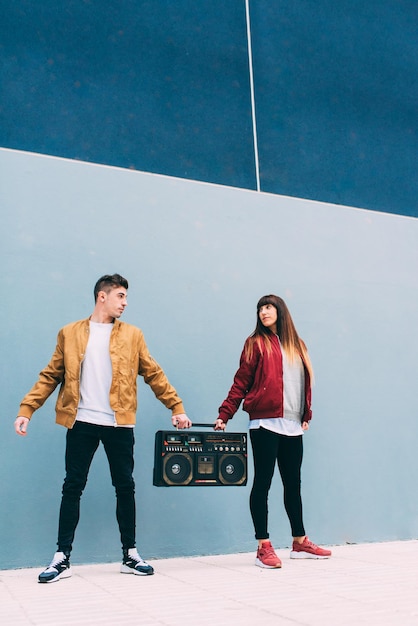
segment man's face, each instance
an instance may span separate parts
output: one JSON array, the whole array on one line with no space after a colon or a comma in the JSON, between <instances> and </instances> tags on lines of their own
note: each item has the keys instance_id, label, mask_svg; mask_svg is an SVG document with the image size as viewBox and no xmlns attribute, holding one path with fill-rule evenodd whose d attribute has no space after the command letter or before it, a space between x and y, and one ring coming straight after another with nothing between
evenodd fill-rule
<instances>
[{"instance_id":1,"label":"man's face","mask_svg":"<svg viewBox=\"0 0 418 626\"><path fill-rule=\"evenodd\" d=\"M104 311L108 316L110 318L119 318L122 314L124 310L127 305L127 290L123 287L118 286L107 292L102 291L98 294L100 299L103 304Z\"/></svg>"}]
</instances>

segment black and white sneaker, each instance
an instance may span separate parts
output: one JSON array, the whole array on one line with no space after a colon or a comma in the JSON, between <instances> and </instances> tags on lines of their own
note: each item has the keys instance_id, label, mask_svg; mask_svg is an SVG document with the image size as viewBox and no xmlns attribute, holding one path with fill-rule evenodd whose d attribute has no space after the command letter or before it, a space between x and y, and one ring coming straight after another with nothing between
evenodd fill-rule
<instances>
[{"instance_id":1,"label":"black and white sneaker","mask_svg":"<svg viewBox=\"0 0 418 626\"><path fill-rule=\"evenodd\" d=\"M39 574L38 579L40 583L48 583L57 581L62 578L66 578L71 577L72 573L69 560L69 555L59 551L55 553L53 558L50 564L44 571Z\"/></svg>"},{"instance_id":2,"label":"black and white sneaker","mask_svg":"<svg viewBox=\"0 0 418 626\"><path fill-rule=\"evenodd\" d=\"M139 575L150 575L154 574L154 570L152 566L142 559L138 553L136 548L132 548L124 550L123 559L120 571L121 573Z\"/></svg>"}]
</instances>

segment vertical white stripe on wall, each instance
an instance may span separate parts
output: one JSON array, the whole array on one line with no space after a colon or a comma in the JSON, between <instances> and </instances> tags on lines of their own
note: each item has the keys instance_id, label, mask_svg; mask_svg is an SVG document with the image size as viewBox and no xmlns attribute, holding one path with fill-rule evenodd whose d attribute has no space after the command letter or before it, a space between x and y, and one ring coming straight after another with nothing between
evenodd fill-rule
<instances>
[{"instance_id":1,"label":"vertical white stripe on wall","mask_svg":"<svg viewBox=\"0 0 418 626\"><path fill-rule=\"evenodd\" d=\"M260 191L259 157L258 152L257 132L254 89L253 70L252 54L251 31L249 4L249 0L245 0L247 33L247 43L249 63L250 87L251 101L252 117L253 135L254 155L256 179L257 191Z\"/></svg>"}]
</instances>

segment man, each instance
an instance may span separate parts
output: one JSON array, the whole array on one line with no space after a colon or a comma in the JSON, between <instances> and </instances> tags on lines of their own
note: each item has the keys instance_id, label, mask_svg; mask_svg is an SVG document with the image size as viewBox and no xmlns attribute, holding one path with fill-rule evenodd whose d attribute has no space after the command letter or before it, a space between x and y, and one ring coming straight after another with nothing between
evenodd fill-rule
<instances>
[{"instance_id":1,"label":"man","mask_svg":"<svg viewBox=\"0 0 418 626\"><path fill-rule=\"evenodd\" d=\"M172 413L172 424L179 428L189 428L191 423L184 411L182 402L166 377L162 369L150 355L141 330L118 320L127 305L128 281L118 274L101 276L94 287L95 307L90 318L69 324L59 331L56 348L48 365L41 372L38 380L21 402L19 414L15 421L15 432L26 436L28 423L34 411L41 407L57 386L61 385L56 404L56 423L67 427L65 462L66 474L63 486L59 520L57 550L50 564L38 577L39 582L47 583L71 576L70 557L74 537L79 518L80 500L94 455L101 441L107 456L117 502L116 514L124 553L120 572L141 575L153 575L153 568L138 555L135 535L134 434L137 400L136 377L141 375L157 397Z\"/></svg>"}]
</instances>

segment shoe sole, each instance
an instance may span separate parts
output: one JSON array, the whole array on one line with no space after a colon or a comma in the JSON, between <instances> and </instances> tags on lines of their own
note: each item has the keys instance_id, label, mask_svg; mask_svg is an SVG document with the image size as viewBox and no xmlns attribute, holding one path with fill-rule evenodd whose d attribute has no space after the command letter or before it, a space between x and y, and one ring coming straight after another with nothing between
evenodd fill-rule
<instances>
[{"instance_id":1,"label":"shoe sole","mask_svg":"<svg viewBox=\"0 0 418 626\"><path fill-rule=\"evenodd\" d=\"M131 574L143 576L147 576L152 575L154 574L154 570L153 570L146 572L142 572L124 565L122 565L121 564L120 573L127 574Z\"/></svg>"},{"instance_id":2,"label":"shoe sole","mask_svg":"<svg viewBox=\"0 0 418 626\"><path fill-rule=\"evenodd\" d=\"M322 559L326 559L330 558L331 555L316 555L311 553L305 552L301 552L291 551L290 556L291 559L314 559L318 560Z\"/></svg>"},{"instance_id":3,"label":"shoe sole","mask_svg":"<svg viewBox=\"0 0 418 626\"><path fill-rule=\"evenodd\" d=\"M267 569L280 569L281 567L281 563L276 565L267 565L257 558L256 557L255 564L256 566Z\"/></svg>"},{"instance_id":4,"label":"shoe sole","mask_svg":"<svg viewBox=\"0 0 418 626\"><path fill-rule=\"evenodd\" d=\"M43 584L47 584L59 581L61 579L63 579L68 578L72 576L72 572L71 569L67 569L62 572L53 578L49 580L46 580L38 578L38 582Z\"/></svg>"}]
</instances>

